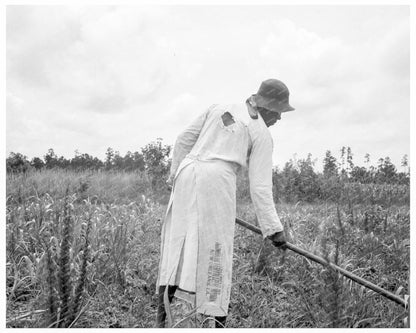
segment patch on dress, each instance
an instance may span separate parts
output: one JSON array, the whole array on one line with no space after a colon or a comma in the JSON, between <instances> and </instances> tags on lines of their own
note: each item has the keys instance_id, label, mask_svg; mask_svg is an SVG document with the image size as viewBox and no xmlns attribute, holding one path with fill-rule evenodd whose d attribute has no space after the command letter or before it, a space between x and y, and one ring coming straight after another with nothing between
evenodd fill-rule
<instances>
[{"instance_id":1,"label":"patch on dress","mask_svg":"<svg viewBox=\"0 0 416 333\"><path fill-rule=\"evenodd\" d=\"M224 126L228 127L229 126L235 123L235 121L232 115L227 111L228 112L226 112L221 116Z\"/></svg>"},{"instance_id":2,"label":"patch on dress","mask_svg":"<svg viewBox=\"0 0 416 333\"><path fill-rule=\"evenodd\" d=\"M222 248L220 243L216 242L215 244L215 248L210 250L210 254L208 272L208 277L206 293L209 301L211 302L215 302L220 294L221 294L223 269L221 264L222 260Z\"/></svg>"}]
</instances>

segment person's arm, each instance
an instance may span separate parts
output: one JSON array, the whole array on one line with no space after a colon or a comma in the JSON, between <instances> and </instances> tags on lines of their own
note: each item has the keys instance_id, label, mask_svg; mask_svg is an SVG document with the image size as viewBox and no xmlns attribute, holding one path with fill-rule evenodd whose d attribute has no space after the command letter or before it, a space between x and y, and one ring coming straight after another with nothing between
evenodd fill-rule
<instances>
[{"instance_id":1,"label":"person's arm","mask_svg":"<svg viewBox=\"0 0 416 333\"><path fill-rule=\"evenodd\" d=\"M199 136L201 130L209 113L213 106L212 106L198 116L185 130L180 133L176 140L173 150L172 160L170 172L170 176L168 182L172 182L176 174L176 172L180 164L185 157L192 149Z\"/></svg>"},{"instance_id":2,"label":"person's arm","mask_svg":"<svg viewBox=\"0 0 416 333\"><path fill-rule=\"evenodd\" d=\"M250 193L252 201L254 205L256 215L264 238L268 237L283 231L283 226L277 214L273 200L272 185L272 160L273 144L271 136L269 132L258 130L252 135L252 146L249 161L249 171Z\"/></svg>"}]
</instances>

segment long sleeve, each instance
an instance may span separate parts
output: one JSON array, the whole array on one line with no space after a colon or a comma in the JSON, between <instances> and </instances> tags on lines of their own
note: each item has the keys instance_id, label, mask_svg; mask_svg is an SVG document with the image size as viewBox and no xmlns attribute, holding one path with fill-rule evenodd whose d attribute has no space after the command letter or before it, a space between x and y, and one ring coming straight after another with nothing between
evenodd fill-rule
<instances>
[{"instance_id":1,"label":"long sleeve","mask_svg":"<svg viewBox=\"0 0 416 333\"><path fill-rule=\"evenodd\" d=\"M264 238L278 232L283 230L283 226L277 214L273 200L272 187L272 160L273 142L270 134L266 128L262 130L257 127L252 136L252 147L249 162L249 177L251 198L254 205L256 215Z\"/></svg>"},{"instance_id":2,"label":"long sleeve","mask_svg":"<svg viewBox=\"0 0 416 333\"><path fill-rule=\"evenodd\" d=\"M176 140L173 151L171 167L170 172L170 177L173 178L180 164L185 157L192 149L199 136L208 114L212 107L210 107L196 118L184 131L180 133Z\"/></svg>"}]
</instances>

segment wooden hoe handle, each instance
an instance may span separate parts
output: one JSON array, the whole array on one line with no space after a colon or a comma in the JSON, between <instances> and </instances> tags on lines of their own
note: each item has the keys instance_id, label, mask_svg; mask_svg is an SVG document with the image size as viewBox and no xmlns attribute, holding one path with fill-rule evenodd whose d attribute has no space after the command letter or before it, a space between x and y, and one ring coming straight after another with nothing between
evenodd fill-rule
<instances>
[{"instance_id":1,"label":"wooden hoe handle","mask_svg":"<svg viewBox=\"0 0 416 333\"><path fill-rule=\"evenodd\" d=\"M392 293L352 273L328 261L323 258L316 255L310 252L300 248L288 242L287 241L286 247L291 250L320 264L324 266L328 266L337 271L346 277L362 285L367 288L372 290L385 297L397 303L406 308L409 306L408 302L399 296ZM236 218L236 223L256 233L262 235L261 230L257 227L243 220Z\"/></svg>"}]
</instances>

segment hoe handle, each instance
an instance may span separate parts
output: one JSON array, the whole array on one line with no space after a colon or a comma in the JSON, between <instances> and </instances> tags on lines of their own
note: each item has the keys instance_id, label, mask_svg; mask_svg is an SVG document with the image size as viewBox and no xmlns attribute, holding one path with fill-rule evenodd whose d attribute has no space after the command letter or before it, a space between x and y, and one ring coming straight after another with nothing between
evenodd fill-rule
<instances>
[{"instance_id":1,"label":"hoe handle","mask_svg":"<svg viewBox=\"0 0 416 333\"><path fill-rule=\"evenodd\" d=\"M372 283L342 268L329 261L310 252L300 248L288 242L287 241L286 247L291 250L320 264L324 266L328 266L337 271L346 277L363 286L374 291L383 296L397 303L406 308L408 307L408 302L402 298ZM262 235L261 230L257 227L243 220L236 218L236 222L242 226L256 233Z\"/></svg>"}]
</instances>

